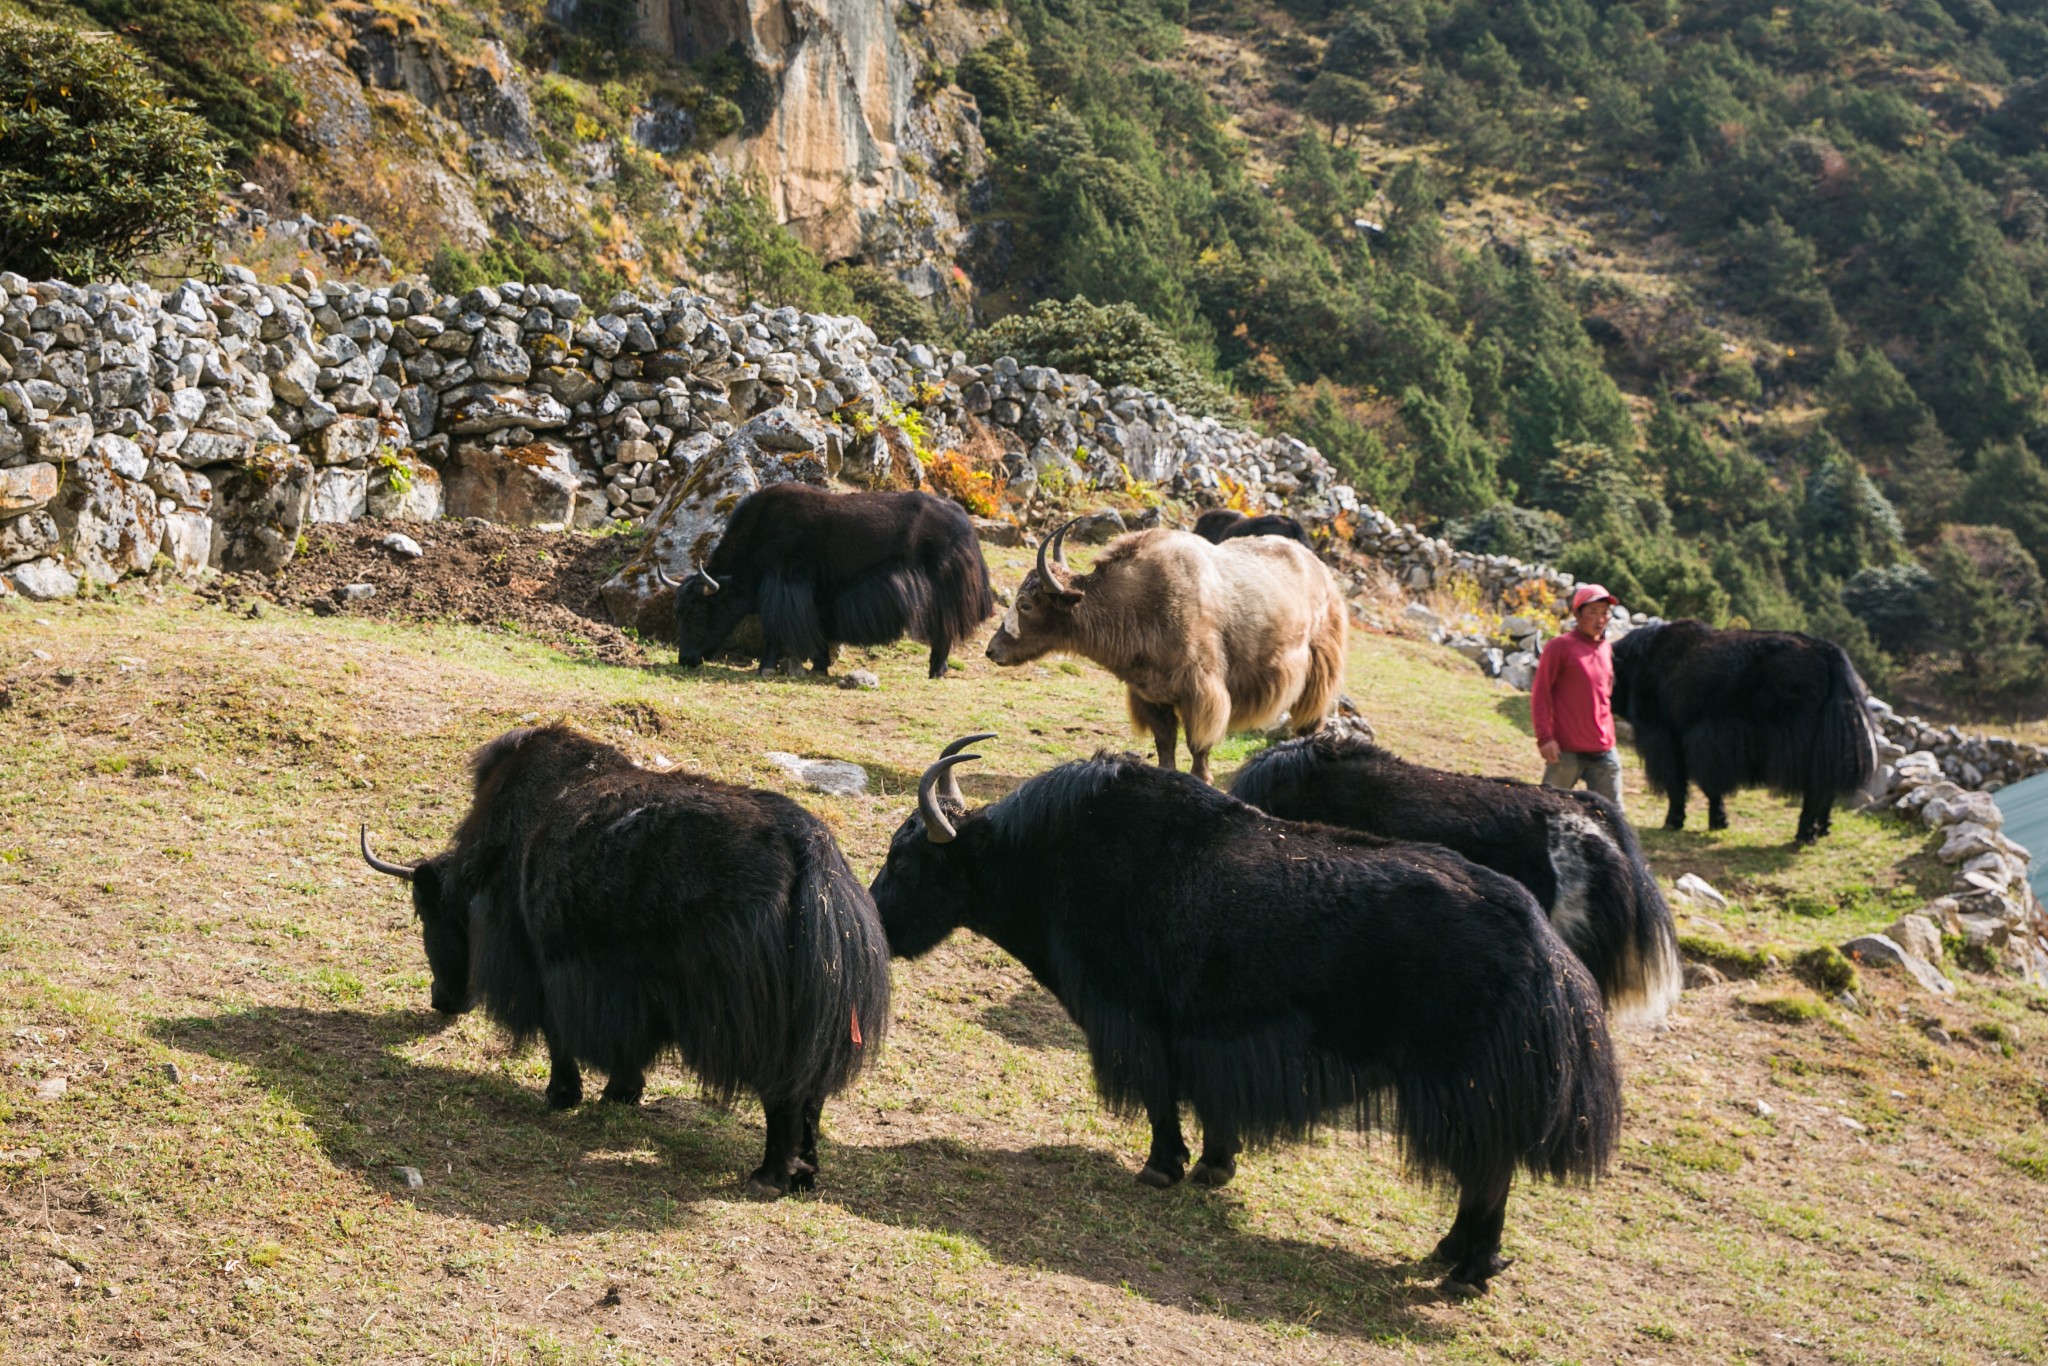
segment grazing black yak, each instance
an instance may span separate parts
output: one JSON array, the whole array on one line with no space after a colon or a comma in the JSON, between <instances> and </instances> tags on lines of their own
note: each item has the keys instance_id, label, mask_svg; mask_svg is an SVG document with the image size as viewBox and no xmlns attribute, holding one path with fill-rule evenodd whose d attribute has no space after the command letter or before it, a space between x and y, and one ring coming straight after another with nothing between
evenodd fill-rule
<instances>
[{"instance_id":1,"label":"grazing black yak","mask_svg":"<svg viewBox=\"0 0 2048 1366\"><path fill-rule=\"evenodd\" d=\"M1446 1289L1474 1294L1507 1264L1498 1254L1507 1198L1517 1166L1557 1180L1598 1176L1612 1154L1622 1113L1618 1077L1596 986L1521 885L1442 848L1281 821L1184 774L1104 753L1033 778L996 804L968 813L949 769L972 755L949 754L925 772L917 810L898 831L871 889L894 955L918 957L964 925L1009 951L1056 997L1086 1034L1098 1089L1110 1104L1147 1114L1153 1142L1139 1179L1157 1187L1181 1181L1188 1156L1177 1107L1187 1100L1204 1130L1197 1183L1224 1184L1244 1143L1303 1134L1331 1115L1391 1127L1413 1169L1459 1188L1458 1215L1436 1253L1451 1264Z\"/></svg>"},{"instance_id":2,"label":"grazing black yak","mask_svg":"<svg viewBox=\"0 0 2048 1366\"><path fill-rule=\"evenodd\" d=\"M1193 528L1193 533L1213 543L1239 537L1266 535L1289 538L1313 550L1313 545L1305 529L1297 519L1278 514L1264 514L1254 517L1227 508L1206 510L1197 519Z\"/></svg>"},{"instance_id":3,"label":"grazing black yak","mask_svg":"<svg viewBox=\"0 0 2048 1366\"><path fill-rule=\"evenodd\" d=\"M1232 781L1231 795L1284 819L1325 823L1394 839L1441 844L1526 886L1544 908L1554 928L1598 982L1610 1014L1647 1020L1660 1019L1680 992L1681 974L1671 914L1628 824L1614 804L1593 793L1560 791L1513 780L1444 772L1407 762L1365 739L1328 732L1271 746L1251 759Z\"/></svg>"},{"instance_id":4,"label":"grazing black yak","mask_svg":"<svg viewBox=\"0 0 2048 1366\"><path fill-rule=\"evenodd\" d=\"M872 903L822 822L783 796L681 773L645 771L616 749L561 725L510 732L480 749L473 760L474 801L445 852L410 869L363 854L376 869L409 879L432 972L433 1008L453 1015L477 1005L521 1042L540 1034L550 1054L549 1105L566 1109L582 1100L581 1063L607 1072L606 1100L638 1103L647 1065L670 1050L722 1101L744 1089L757 1093L766 1111L766 1154L749 1183L760 1194L815 1187L817 1128L824 1099L850 1084L888 1023L888 952Z\"/></svg>"},{"instance_id":5,"label":"grazing black yak","mask_svg":"<svg viewBox=\"0 0 2048 1366\"><path fill-rule=\"evenodd\" d=\"M835 494L791 481L761 489L742 500L705 565L678 583L656 566L657 580L674 589L680 663L693 668L721 647L742 618L758 612L766 642L760 670L770 673L785 655L810 662L819 675L828 671L833 644L881 644L909 634L929 644L929 677L944 677L950 652L995 611L986 567L972 523L958 504L917 492Z\"/></svg>"},{"instance_id":6,"label":"grazing black yak","mask_svg":"<svg viewBox=\"0 0 2048 1366\"><path fill-rule=\"evenodd\" d=\"M1614 644L1613 712L1633 727L1633 741L1651 788L1669 798L1665 829L1683 829L1689 784L1697 784L1708 798L1710 830L1726 828L1725 795L1740 788L1759 786L1803 799L1795 839L1804 845L1829 833L1833 800L1865 785L1876 771L1878 737L1868 712L1865 686L1840 646L1799 633L1716 629L1690 619L1638 627Z\"/></svg>"}]
</instances>

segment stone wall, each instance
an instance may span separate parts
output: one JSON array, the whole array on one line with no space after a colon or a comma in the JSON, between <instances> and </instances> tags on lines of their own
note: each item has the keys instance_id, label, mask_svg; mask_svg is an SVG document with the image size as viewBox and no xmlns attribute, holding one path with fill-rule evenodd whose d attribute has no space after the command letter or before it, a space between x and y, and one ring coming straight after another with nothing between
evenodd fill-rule
<instances>
[{"instance_id":1,"label":"stone wall","mask_svg":"<svg viewBox=\"0 0 2048 1366\"><path fill-rule=\"evenodd\" d=\"M364 517L478 516L512 524L582 526L643 519L694 465L751 417L781 408L830 424L832 473L864 427L922 427L936 446L960 444L1001 455L1010 482L1147 480L1191 492L1232 489L1260 505L1355 510L1356 501L1313 447L1185 415L1155 396L1005 359L979 366L911 344L882 345L862 321L781 309L732 310L684 290L659 298L620 296L595 313L569 291L510 283L451 298L413 282L375 288L299 275L288 285L263 285L233 266L223 284L73 286L0 274L0 591L56 597L165 564L172 573L282 568L307 524Z\"/></svg>"}]
</instances>

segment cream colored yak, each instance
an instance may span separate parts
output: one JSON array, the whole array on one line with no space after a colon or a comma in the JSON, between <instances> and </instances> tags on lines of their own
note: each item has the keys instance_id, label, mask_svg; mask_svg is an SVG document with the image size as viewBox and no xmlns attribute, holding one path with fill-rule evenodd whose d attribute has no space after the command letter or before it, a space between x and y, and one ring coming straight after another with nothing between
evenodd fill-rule
<instances>
[{"instance_id":1,"label":"cream colored yak","mask_svg":"<svg viewBox=\"0 0 2048 1366\"><path fill-rule=\"evenodd\" d=\"M1229 732L1267 727L1285 712L1295 736L1318 731L1342 687L1348 627L1345 603L1331 575L1312 552L1296 542L1273 536L1246 537L1213 544L1187 532L1148 529L1112 541L1087 574L1074 574L1065 563L1061 543L1071 521L1040 546L1037 568L1027 576L985 653L997 665L1019 665L1055 652L1083 656L1107 669L1126 685L1132 725L1153 737L1160 766L1175 768L1177 728L1185 728L1195 777L1210 781L1209 752Z\"/></svg>"}]
</instances>

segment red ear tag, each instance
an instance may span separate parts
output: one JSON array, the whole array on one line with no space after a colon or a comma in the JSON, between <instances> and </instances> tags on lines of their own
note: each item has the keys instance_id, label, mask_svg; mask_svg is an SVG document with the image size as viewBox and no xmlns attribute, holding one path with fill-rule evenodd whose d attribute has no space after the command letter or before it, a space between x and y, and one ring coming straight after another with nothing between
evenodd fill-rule
<instances>
[{"instance_id":1,"label":"red ear tag","mask_svg":"<svg viewBox=\"0 0 2048 1366\"><path fill-rule=\"evenodd\" d=\"M858 1020L857 1011L853 1011L850 1016L851 1022L851 1041L855 1047L863 1046L863 1040Z\"/></svg>"}]
</instances>

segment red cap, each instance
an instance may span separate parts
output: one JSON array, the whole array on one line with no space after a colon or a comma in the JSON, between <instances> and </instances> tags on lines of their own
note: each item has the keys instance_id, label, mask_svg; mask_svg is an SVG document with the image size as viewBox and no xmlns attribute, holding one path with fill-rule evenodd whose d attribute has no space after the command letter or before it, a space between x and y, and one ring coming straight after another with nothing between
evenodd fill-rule
<instances>
[{"instance_id":1,"label":"red cap","mask_svg":"<svg viewBox=\"0 0 2048 1366\"><path fill-rule=\"evenodd\" d=\"M1570 610L1574 615L1585 606L1602 602L1619 605L1618 600L1602 586L1597 584L1582 584L1574 589L1570 599Z\"/></svg>"}]
</instances>

